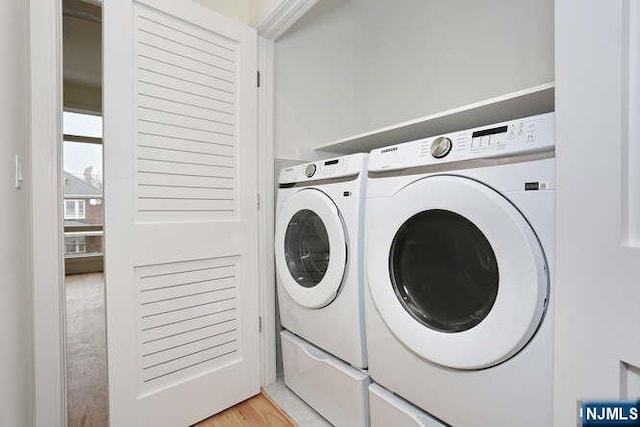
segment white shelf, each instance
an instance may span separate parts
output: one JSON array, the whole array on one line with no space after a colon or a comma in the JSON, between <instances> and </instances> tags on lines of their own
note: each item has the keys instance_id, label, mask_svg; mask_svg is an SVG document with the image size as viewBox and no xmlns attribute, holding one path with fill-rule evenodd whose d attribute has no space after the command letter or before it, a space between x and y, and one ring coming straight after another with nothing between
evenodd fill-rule
<instances>
[{"instance_id":1,"label":"white shelf","mask_svg":"<svg viewBox=\"0 0 640 427\"><path fill-rule=\"evenodd\" d=\"M344 154L350 154L360 152L368 152L373 149L451 132L554 111L554 83L548 83L453 109L367 132L316 147L316 151Z\"/></svg>"}]
</instances>

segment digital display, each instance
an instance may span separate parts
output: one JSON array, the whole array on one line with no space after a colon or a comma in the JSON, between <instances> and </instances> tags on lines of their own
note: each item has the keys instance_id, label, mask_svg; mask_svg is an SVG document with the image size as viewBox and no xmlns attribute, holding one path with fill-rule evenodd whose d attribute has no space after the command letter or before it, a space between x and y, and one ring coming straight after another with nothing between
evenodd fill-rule
<instances>
[{"instance_id":1,"label":"digital display","mask_svg":"<svg viewBox=\"0 0 640 427\"><path fill-rule=\"evenodd\" d=\"M336 159L332 160L329 160L324 162L324 165L331 165L338 164L339 160L340 159Z\"/></svg>"},{"instance_id":2,"label":"digital display","mask_svg":"<svg viewBox=\"0 0 640 427\"><path fill-rule=\"evenodd\" d=\"M526 182L525 185L525 191L540 190L540 183L538 182Z\"/></svg>"},{"instance_id":3,"label":"digital display","mask_svg":"<svg viewBox=\"0 0 640 427\"><path fill-rule=\"evenodd\" d=\"M501 126L499 127L491 128L473 132L472 137L473 138L479 137L496 134L502 133L506 133L508 129L508 126Z\"/></svg>"}]
</instances>

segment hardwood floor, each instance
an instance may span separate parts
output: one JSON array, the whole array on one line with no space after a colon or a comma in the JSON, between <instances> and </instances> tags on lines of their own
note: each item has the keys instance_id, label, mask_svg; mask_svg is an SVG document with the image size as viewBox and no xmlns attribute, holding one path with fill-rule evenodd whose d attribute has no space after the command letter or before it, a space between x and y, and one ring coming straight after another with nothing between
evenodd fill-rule
<instances>
[{"instance_id":1,"label":"hardwood floor","mask_svg":"<svg viewBox=\"0 0 640 427\"><path fill-rule=\"evenodd\" d=\"M222 412L196 424L192 427L295 427L296 425L291 418L264 393L261 393Z\"/></svg>"}]
</instances>

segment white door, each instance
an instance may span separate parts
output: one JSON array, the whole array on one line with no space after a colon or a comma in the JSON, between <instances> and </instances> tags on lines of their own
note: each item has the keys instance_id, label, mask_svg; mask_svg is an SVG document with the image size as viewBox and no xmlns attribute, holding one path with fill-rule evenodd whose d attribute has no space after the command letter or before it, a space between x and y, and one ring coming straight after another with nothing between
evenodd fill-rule
<instances>
[{"instance_id":1,"label":"white door","mask_svg":"<svg viewBox=\"0 0 640 427\"><path fill-rule=\"evenodd\" d=\"M344 227L340 212L331 198L318 189L304 189L294 194L287 199L278 215L276 222L275 243L275 253L276 267L279 279L285 290L293 300L301 306L314 309L324 307L333 301L339 292L346 269L347 255L347 246Z\"/></svg>"},{"instance_id":2,"label":"white door","mask_svg":"<svg viewBox=\"0 0 640 427\"><path fill-rule=\"evenodd\" d=\"M640 197L640 2L636 0L557 0L557 102L557 237L555 426L576 425L578 399L601 399L640 398Z\"/></svg>"},{"instance_id":3,"label":"white door","mask_svg":"<svg viewBox=\"0 0 640 427\"><path fill-rule=\"evenodd\" d=\"M185 426L216 413L259 392L256 167L256 32L187 0L104 1L104 70L106 283L109 373L110 425L115 426Z\"/></svg>"}]
</instances>

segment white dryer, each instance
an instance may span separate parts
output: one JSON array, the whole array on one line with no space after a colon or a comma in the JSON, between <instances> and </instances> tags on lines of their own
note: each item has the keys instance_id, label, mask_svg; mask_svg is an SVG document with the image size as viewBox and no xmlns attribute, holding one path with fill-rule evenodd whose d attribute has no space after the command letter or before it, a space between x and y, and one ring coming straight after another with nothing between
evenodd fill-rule
<instances>
[{"instance_id":1,"label":"white dryer","mask_svg":"<svg viewBox=\"0 0 640 427\"><path fill-rule=\"evenodd\" d=\"M367 154L357 154L348 156L301 165L284 169L280 172L277 205L275 243L275 253L279 307L282 325L288 330L357 368L363 368L367 365L364 335L363 256L362 252L364 200Z\"/></svg>"},{"instance_id":2,"label":"white dryer","mask_svg":"<svg viewBox=\"0 0 640 427\"><path fill-rule=\"evenodd\" d=\"M551 113L374 150L370 155L366 205L367 340L370 372L372 379L438 418L456 427L489 426L552 426L553 366L553 279L555 172L554 147L554 117Z\"/></svg>"}]
</instances>

